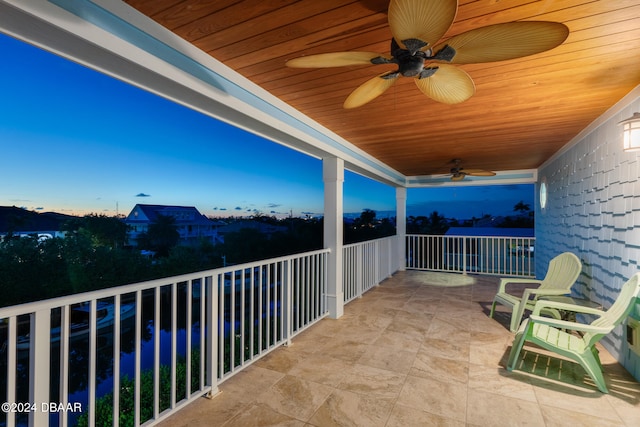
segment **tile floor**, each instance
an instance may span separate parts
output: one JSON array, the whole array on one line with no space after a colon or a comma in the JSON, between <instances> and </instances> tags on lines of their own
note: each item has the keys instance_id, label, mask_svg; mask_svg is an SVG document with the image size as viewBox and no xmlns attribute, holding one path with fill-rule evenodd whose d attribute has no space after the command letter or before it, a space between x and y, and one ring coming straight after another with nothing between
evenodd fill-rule
<instances>
[{"instance_id":1,"label":"tile floor","mask_svg":"<svg viewBox=\"0 0 640 427\"><path fill-rule=\"evenodd\" d=\"M279 348L222 384L220 394L213 399L202 398L163 422L161 426L377 426L398 427L423 426L640 426L640 384L602 348L601 355L610 392L606 395L599 392L580 366L525 347L520 370L509 372L503 368L514 336L508 331L509 318L506 311L497 312L494 320L487 316L498 281L497 277L407 271L400 272L345 307L345 315L339 319L325 319L294 338L292 346Z\"/></svg>"}]
</instances>

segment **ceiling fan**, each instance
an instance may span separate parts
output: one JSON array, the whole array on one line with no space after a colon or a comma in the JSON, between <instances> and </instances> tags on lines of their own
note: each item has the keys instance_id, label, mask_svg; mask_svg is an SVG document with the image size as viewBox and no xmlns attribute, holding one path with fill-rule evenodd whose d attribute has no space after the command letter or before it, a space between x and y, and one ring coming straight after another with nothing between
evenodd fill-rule
<instances>
[{"instance_id":1,"label":"ceiling fan","mask_svg":"<svg viewBox=\"0 0 640 427\"><path fill-rule=\"evenodd\" d=\"M436 101L448 104L455 104L465 101L475 93L475 83L465 71L450 64L466 64L499 61L517 58L542 52L558 46L567 38L569 31L564 24L546 21L519 21L485 26L456 35L436 45L452 24L456 16L458 0L391 0L388 10L388 20L392 36L389 58L373 52L339 52L311 55L288 60L286 66L294 68L320 68L372 64L397 64L397 70L383 73L366 82L354 90L345 101L343 106L348 109L362 106L379 96L392 86L401 76L412 77L421 92Z\"/></svg>"},{"instance_id":2,"label":"ceiling fan","mask_svg":"<svg viewBox=\"0 0 640 427\"><path fill-rule=\"evenodd\" d=\"M496 174L495 172L479 169L466 169L461 167L461 159L454 159L450 162L455 165L450 169L451 179L453 181L459 181L463 180L467 176L495 176Z\"/></svg>"}]
</instances>

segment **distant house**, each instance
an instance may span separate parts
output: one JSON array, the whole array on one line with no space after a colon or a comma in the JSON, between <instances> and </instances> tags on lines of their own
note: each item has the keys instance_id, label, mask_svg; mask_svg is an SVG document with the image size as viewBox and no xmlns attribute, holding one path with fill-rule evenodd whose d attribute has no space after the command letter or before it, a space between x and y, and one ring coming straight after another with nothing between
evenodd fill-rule
<instances>
[{"instance_id":1,"label":"distant house","mask_svg":"<svg viewBox=\"0 0 640 427\"><path fill-rule=\"evenodd\" d=\"M142 234L147 232L150 224L154 223L160 215L173 217L180 237L180 244L189 245L205 240L215 244L218 239L218 226L222 224L212 220L203 215L195 207L158 205L136 204L125 220L128 227L128 243L132 246L137 246L138 237Z\"/></svg>"}]
</instances>

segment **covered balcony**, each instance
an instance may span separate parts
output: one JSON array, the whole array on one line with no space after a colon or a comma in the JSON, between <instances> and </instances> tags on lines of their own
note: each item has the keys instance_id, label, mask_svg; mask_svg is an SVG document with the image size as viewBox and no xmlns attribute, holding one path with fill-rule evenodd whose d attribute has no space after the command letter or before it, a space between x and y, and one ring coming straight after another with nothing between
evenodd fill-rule
<instances>
[{"instance_id":1,"label":"covered balcony","mask_svg":"<svg viewBox=\"0 0 640 427\"><path fill-rule=\"evenodd\" d=\"M638 425L640 357L633 349L633 317L603 340L601 350L611 394L599 393L580 369L556 357L526 353L520 369L509 374L504 368L505 354L512 342L505 315L489 320L487 307L500 275L534 276L542 274L551 258L562 251L573 251L584 263L573 293L610 307L625 280L637 272L640 255L640 165L637 152L623 150L621 122L640 110L639 6L634 2L496 2L484 5L461 1L452 35L484 22L542 19L566 23L571 33L559 50L521 61L465 66L475 78L477 92L467 103L455 106L427 102L415 88L400 87L361 110L342 111L342 99L369 74L362 70L297 73L282 68L291 51L299 55L349 49L388 51L386 6L369 1L281 2L130 2L63 0L0 0L0 31L323 161L325 247L318 251L1 309L7 402L6 425L111 425L110 419L129 425L173 425L248 424L321 425L392 425L429 424ZM416 243L405 231L407 206L413 189L455 185L499 185L518 183L536 184L535 257L494 256L498 249L486 251L481 263L462 245ZM346 169L396 188L397 236L353 246L342 244L343 182ZM480 168L496 171L495 177L471 177L451 182L447 161L462 157ZM74 331L76 313L85 313L87 329ZM98 331L103 325L110 335L105 341ZM73 411L80 401L82 415Z\"/></svg>"},{"instance_id":2,"label":"covered balcony","mask_svg":"<svg viewBox=\"0 0 640 427\"><path fill-rule=\"evenodd\" d=\"M496 320L488 318L488 309L498 282L493 276L417 271L405 271L397 273L345 307L345 314L339 319L325 319L295 337L291 345L279 348L220 385L221 394L212 401L201 399L159 425L166 426L192 426L210 423L223 426L273 425L304 425L325 426L340 425L385 426L468 425L548 425L631 426L640 422L640 384L601 347L601 355L611 390L609 396L600 394L580 367L548 353L526 352L516 371L507 372L504 367L514 335L509 333L506 313L498 314Z\"/></svg>"},{"instance_id":3,"label":"covered balcony","mask_svg":"<svg viewBox=\"0 0 640 427\"><path fill-rule=\"evenodd\" d=\"M509 372L504 367L514 336L509 330L510 313L499 309L492 319L487 315L498 284L498 275L532 277L530 257L510 248L532 243L503 238L482 238L472 246L490 248L473 253L476 262L469 262L464 240L454 246L444 237L423 252L411 250L410 265L429 264L428 268L405 269L396 256L397 236L345 246L340 306L333 308L343 313L338 319L330 314L329 250L323 250L20 305L0 309L0 340L6 343L2 351L3 399L21 404L6 411L4 425L210 425L286 425L307 423L311 425L527 425L634 425L639 421L640 383L603 347L599 346L610 393L602 395L581 366L528 345L515 371ZM436 240L436 236L407 236L407 247L416 247L415 240Z\"/></svg>"}]
</instances>

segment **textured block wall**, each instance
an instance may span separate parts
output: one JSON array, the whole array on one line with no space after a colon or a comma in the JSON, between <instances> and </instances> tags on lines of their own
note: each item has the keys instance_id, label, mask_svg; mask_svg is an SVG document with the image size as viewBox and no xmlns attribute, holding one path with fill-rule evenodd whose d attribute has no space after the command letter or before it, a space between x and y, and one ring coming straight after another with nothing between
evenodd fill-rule
<instances>
[{"instance_id":1,"label":"textured block wall","mask_svg":"<svg viewBox=\"0 0 640 427\"><path fill-rule=\"evenodd\" d=\"M550 259L564 251L573 251L583 261L583 271L574 287L574 294L602 303L605 308L610 306L617 296L620 288L628 278L640 270L640 152L623 152L622 147L622 130L618 123L640 110L640 98L636 98L590 132L551 160L539 170L537 189L545 179L548 189L548 204L544 210L536 199L536 272L545 272ZM601 342L636 378L640 380L640 357L629 351L624 327L619 327Z\"/></svg>"}]
</instances>

